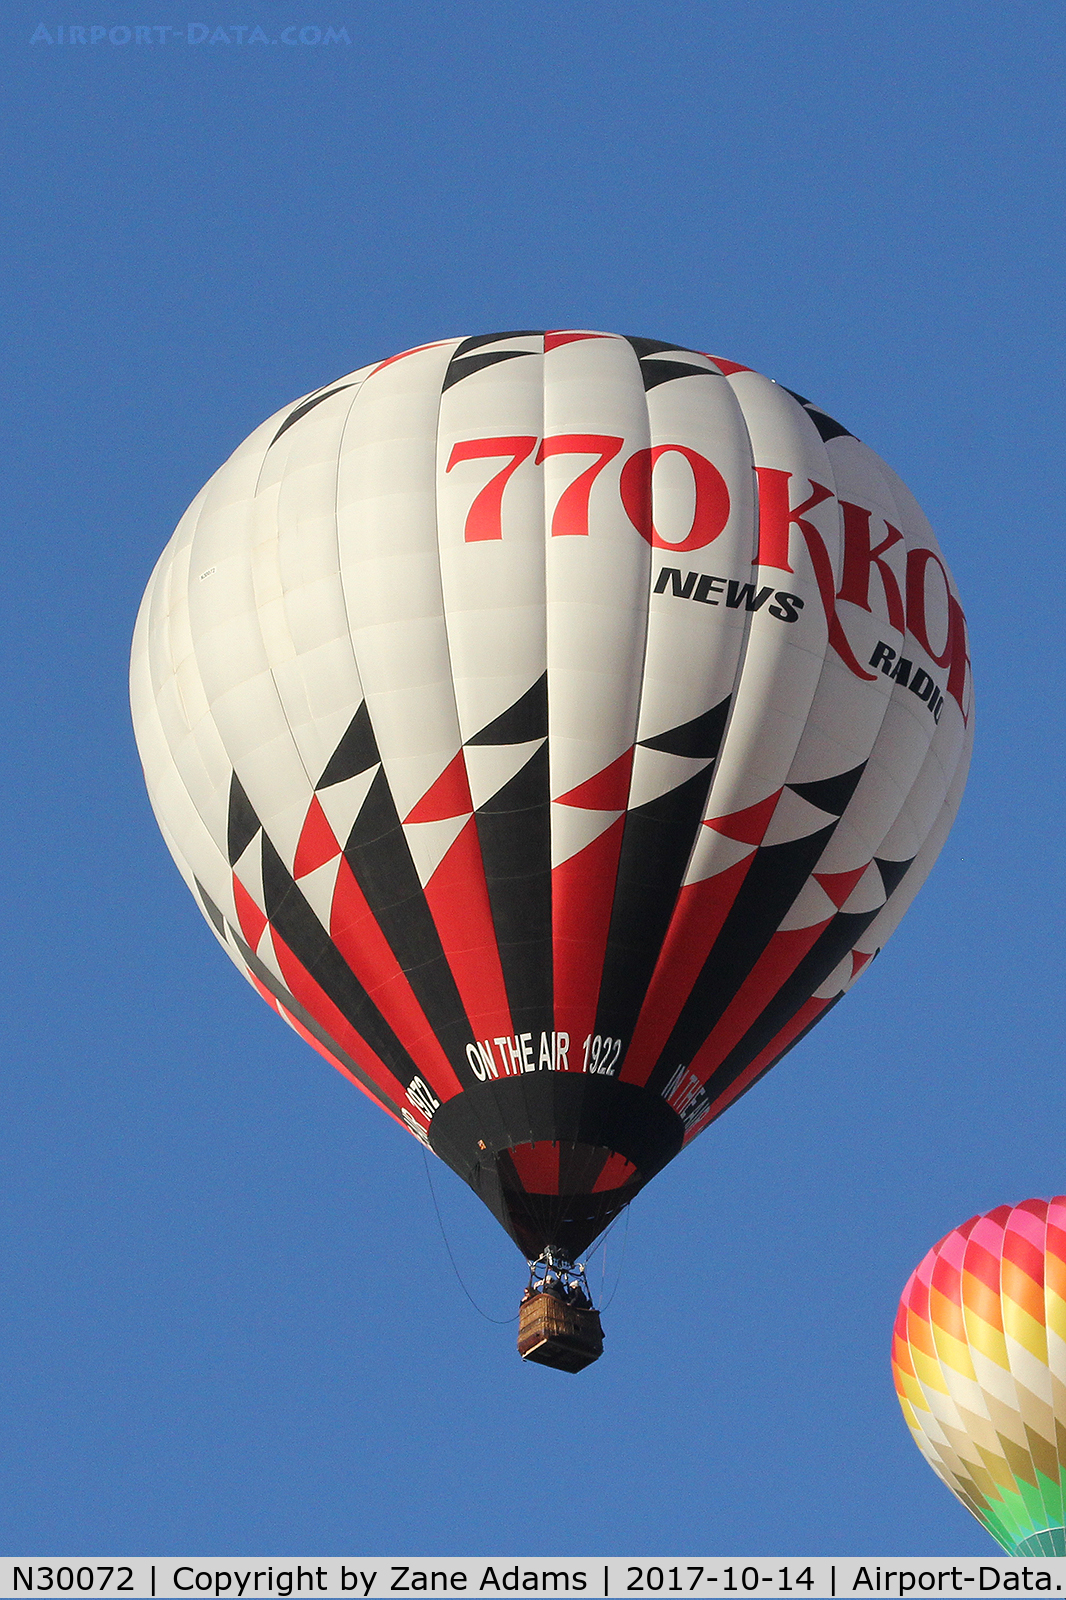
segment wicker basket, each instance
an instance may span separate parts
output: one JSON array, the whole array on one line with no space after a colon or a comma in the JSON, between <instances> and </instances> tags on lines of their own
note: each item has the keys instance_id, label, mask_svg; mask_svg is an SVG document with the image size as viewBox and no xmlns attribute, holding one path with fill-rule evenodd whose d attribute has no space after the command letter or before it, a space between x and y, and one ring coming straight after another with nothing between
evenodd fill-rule
<instances>
[{"instance_id":1,"label":"wicker basket","mask_svg":"<svg viewBox=\"0 0 1066 1600\"><path fill-rule=\"evenodd\" d=\"M518 1349L523 1359L570 1372L578 1372L599 1358L603 1351L603 1334L598 1311L571 1306L542 1291L534 1295L520 1305Z\"/></svg>"}]
</instances>

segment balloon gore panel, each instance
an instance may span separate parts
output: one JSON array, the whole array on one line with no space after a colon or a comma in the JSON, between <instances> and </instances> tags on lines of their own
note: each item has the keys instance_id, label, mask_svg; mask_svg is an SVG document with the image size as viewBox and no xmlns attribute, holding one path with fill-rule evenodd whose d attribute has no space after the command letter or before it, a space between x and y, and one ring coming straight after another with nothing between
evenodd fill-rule
<instances>
[{"instance_id":1,"label":"balloon gore panel","mask_svg":"<svg viewBox=\"0 0 1066 1600\"><path fill-rule=\"evenodd\" d=\"M182 520L150 581L134 637L130 697L149 793L167 843L219 940L265 1000L330 1062L463 1176L530 1258L548 1247L575 1258L661 1168L824 1017L881 947L935 859L961 796L973 728L965 624L953 583L918 506L883 462L819 408L740 365L652 339L560 330L440 341L359 370L268 419L216 474Z\"/></svg>"}]
</instances>

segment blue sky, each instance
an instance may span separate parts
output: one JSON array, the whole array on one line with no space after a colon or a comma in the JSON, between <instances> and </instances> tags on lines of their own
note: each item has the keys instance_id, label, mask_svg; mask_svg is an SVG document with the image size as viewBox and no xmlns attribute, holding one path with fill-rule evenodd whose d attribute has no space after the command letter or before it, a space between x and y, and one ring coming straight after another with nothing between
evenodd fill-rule
<instances>
[{"instance_id":1,"label":"blue sky","mask_svg":"<svg viewBox=\"0 0 1066 1600\"><path fill-rule=\"evenodd\" d=\"M0 1213L0 1547L12 1553L363 1554L986 1554L992 1544L925 1467L904 1430L887 1369L890 1326L904 1278L932 1242L977 1209L1066 1189L1061 960L1063 167L1061 89L1066 30L1056 4L678 3L359 5L350 0L147 1L11 0L0 28L5 134L7 450L2 656L8 726L0 749L7 857L3 937L5 1146ZM655 335L743 361L809 396L885 456L920 498L959 583L971 627L979 722L971 784L942 860L894 940L844 1004L644 1193L606 1246L607 1356L577 1379L520 1364L511 1327L485 1322L462 1294L442 1243L419 1148L279 1024L221 956L165 852L143 792L125 698L129 632L148 573L185 504L250 428L287 401L373 359L435 337L567 325ZM492 1317L511 1316L524 1271L513 1245L446 1169L433 1163L436 1194L463 1278ZM209 42L214 30L258 27L278 44Z\"/></svg>"}]
</instances>

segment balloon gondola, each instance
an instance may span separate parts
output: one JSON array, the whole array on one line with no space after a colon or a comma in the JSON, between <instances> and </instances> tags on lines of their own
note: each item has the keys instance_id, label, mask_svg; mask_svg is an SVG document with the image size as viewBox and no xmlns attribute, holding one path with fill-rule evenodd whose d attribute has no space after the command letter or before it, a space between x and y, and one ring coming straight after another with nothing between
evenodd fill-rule
<instances>
[{"instance_id":1,"label":"balloon gondola","mask_svg":"<svg viewBox=\"0 0 1066 1600\"><path fill-rule=\"evenodd\" d=\"M743 366L662 341L572 330L443 340L367 366L287 406L249 436L192 502L154 571L137 622L131 670L133 715L149 793L168 846L212 929L243 975L296 1032L471 1185L529 1260L578 1259L643 1186L821 1020L877 954L932 866L960 801L973 729L965 623L953 582L916 501L878 456L818 407Z\"/></svg>"},{"instance_id":2,"label":"balloon gondola","mask_svg":"<svg viewBox=\"0 0 1066 1600\"><path fill-rule=\"evenodd\" d=\"M530 1263L530 1278L519 1307L518 1351L524 1360L573 1373L582 1370L598 1358L603 1352L603 1332L599 1313L592 1305L584 1263L575 1263L549 1247L537 1261Z\"/></svg>"}]
</instances>

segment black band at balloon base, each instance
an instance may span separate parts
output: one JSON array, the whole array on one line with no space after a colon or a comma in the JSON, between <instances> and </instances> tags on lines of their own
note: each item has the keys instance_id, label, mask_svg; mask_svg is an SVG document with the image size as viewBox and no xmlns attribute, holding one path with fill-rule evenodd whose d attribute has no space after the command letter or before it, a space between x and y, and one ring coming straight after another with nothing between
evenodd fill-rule
<instances>
[{"instance_id":1,"label":"black band at balloon base","mask_svg":"<svg viewBox=\"0 0 1066 1600\"><path fill-rule=\"evenodd\" d=\"M685 1131L680 1117L654 1092L616 1080L574 1073L537 1073L479 1084L443 1104L433 1116L429 1136L431 1146L483 1200L529 1260L550 1246L576 1259L648 1181L680 1151Z\"/></svg>"}]
</instances>

